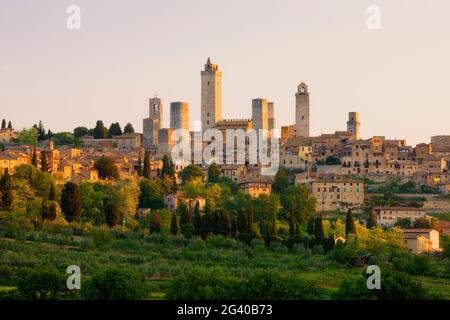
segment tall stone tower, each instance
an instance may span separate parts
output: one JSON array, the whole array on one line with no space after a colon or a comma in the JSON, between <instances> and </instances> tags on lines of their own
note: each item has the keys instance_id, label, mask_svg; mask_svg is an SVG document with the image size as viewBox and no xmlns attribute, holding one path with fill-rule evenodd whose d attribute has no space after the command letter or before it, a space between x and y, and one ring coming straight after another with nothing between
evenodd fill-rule
<instances>
[{"instance_id":1,"label":"tall stone tower","mask_svg":"<svg viewBox=\"0 0 450 320\"><path fill-rule=\"evenodd\" d=\"M162 128L163 122L163 101L159 98L155 97L150 99L149 100L149 117L144 119L143 120L143 144L145 148L149 148L153 146L158 146L158 130Z\"/></svg>"},{"instance_id":2,"label":"tall stone tower","mask_svg":"<svg viewBox=\"0 0 450 320\"><path fill-rule=\"evenodd\" d=\"M222 74L219 70L217 65L211 63L210 59L209 57L203 71L201 71L201 110L202 130L203 132L211 127L222 118L222 87L221 83L222 79Z\"/></svg>"},{"instance_id":3,"label":"tall stone tower","mask_svg":"<svg viewBox=\"0 0 450 320\"><path fill-rule=\"evenodd\" d=\"M302 82L298 85L297 89L296 98L296 124L295 122L296 136L309 137L310 133L310 123L309 100L309 95L308 88L306 84Z\"/></svg>"},{"instance_id":4,"label":"tall stone tower","mask_svg":"<svg viewBox=\"0 0 450 320\"><path fill-rule=\"evenodd\" d=\"M256 131L263 130L268 130L268 104L267 99L258 98L252 100L252 128L256 130Z\"/></svg>"},{"instance_id":5,"label":"tall stone tower","mask_svg":"<svg viewBox=\"0 0 450 320\"><path fill-rule=\"evenodd\" d=\"M359 113L357 112L349 112L349 119L347 122L347 131L350 132L358 141L360 138L360 130Z\"/></svg>"},{"instance_id":6,"label":"tall stone tower","mask_svg":"<svg viewBox=\"0 0 450 320\"><path fill-rule=\"evenodd\" d=\"M268 102L268 129L270 133L272 129L275 129L276 124L274 112L274 102Z\"/></svg>"},{"instance_id":7,"label":"tall stone tower","mask_svg":"<svg viewBox=\"0 0 450 320\"><path fill-rule=\"evenodd\" d=\"M172 102L170 105L170 128L174 130L179 129L184 129L189 130L189 104L186 102Z\"/></svg>"}]
</instances>

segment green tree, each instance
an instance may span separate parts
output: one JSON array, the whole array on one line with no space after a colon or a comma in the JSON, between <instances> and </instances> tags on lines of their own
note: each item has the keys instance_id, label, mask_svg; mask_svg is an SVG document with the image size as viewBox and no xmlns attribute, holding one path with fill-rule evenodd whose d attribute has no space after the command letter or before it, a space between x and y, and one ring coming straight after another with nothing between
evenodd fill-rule
<instances>
[{"instance_id":1,"label":"green tree","mask_svg":"<svg viewBox=\"0 0 450 320\"><path fill-rule=\"evenodd\" d=\"M205 176L204 172L203 171L199 166L194 164L190 164L181 171L180 175L184 184L192 180L194 180L198 179L202 181L204 180Z\"/></svg>"},{"instance_id":2,"label":"green tree","mask_svg":"<svg viewBox=\"0 0 450 320\"><path fill-rule=\"evenodd\" d=\"M220 172L216 163L214 161L208 168L208 175L207 173L208 179L208 183L219 183L220 181Z\"/></svg>"},{"instance_id":3,"label":"green tree","mask_svg":"<svg viewBox=\"0 0 450 320\"><path fill-rule=\"evenodd\" d=\"M8 211L12 209L14 201L14 196L12 188L12 181L11 177L9 173L9 169L5 168L2 176L0 180L0 206L3 210Z\"/></svg>"},{"instance_id":4,"label":"green tree","mask_svg":"<svg viewBox=\"0 0 450 320\"><path fill-rule=\"evenodd\" d=\"M141 153L139 153L138 160L137 168L137 172L138 176L143 176L143 172L142 161Z\"/></svg>"},{"instance_id":5,"label":"green tree","mask_svg":"<svg viewBox=\"0 0 450 320\"><path fill-rule=\"evenodd\" d=\"M109 129L108 132L108 138L112 138L113 137L122 135L122 130L120 124L117 122L111 124Z\"/></svg>"},{"instance_id":6,"label":"green tree","mask_svg":"<svg viewBox=\"0 0 450 320\"><path fill-rule=\"evenodd\" d=\"M147 299L150 293L149 289L143 276L130 269L114 267L99 271L93 274L92 278L86 282L81 291L82 297L88 300L136 300Z\"/></svg>"},{"instance_id":7,"label":"green tree","mask_svg":"<svg viewBox=\"0 0 450 320\"><path fill-rule=\"evenodd\" d=\"M34 128L26 129L22 129L17 135L14 139L15 142L22 145L27 145L36 146L38 142L38 133L37 129L33 127Z\"/></svg>"},{"instance_id":8,"label":"green tree","mask_svg":"<svg viewBox=\"0 0 450 320\"><path fill-rule=\"evenodd\" d=\"M8 121L8 126L7 127L8 129L12 129L13 128L12 125L11 121Z\"/></svg>"},{"instance_id":9,"label":"green tree","mask_svg":"<svg viewBox=\"0 0 450 320\"><path fill-rule=\"evenodd\" d=\"M162 162L161 178L163 179L166 176L174 177L175 173L175 170L174 165L170 157L166 154L164 154Z\"/></svg>"},{"instance_id":10,"label":"green tree","mask_svg":"<svg viewBox=\"0 0 450 320\"><path fill-rule=\"evenodd\" d=\"M93 134L95 139L103 139L107 137L108 133L108 129L106 128L101 120L98 120L94 129L94 130Z\"/></svg>"},{"instance_id":11,"label":"green tree","mask_svg":"<svg viewBox=\"0 0 450 320\"><path fill-rule=\"evenodd\" d=\"M120 174L118 169L114 161L111 157L109 157L102 155L94 164L94 168L98 171L99 177L103 179L115 179L115 180L119 179Z\"/></svg>"},{"instance_id":12,"label":"green tree","mask_svg":"<svg viewBox=\"0 0 450 320\"><path fill-rule=\"evenodd\" d=\"M172 215L170 226L170 233L173 235L177 235L178 233L178 221L177 216L175 210Z\"/></svg>"},{"instance_id":13,"label":"green tree","mask_svg":"<svg viewBox=\"0 0 450 320\"><path fill-rule=\"evenodd\" d=\"M283 193L285 189L289 188L289 180L287 174L286 169L282 168L280 168L275 176L275 178L272 184L272 190L276 193Z\"/></svg>"},{"instance_id":14,"label":"green tree","mask_svg":"<svg viewBox=\"0 0 450 320\"><path fill-rule=\"evenodd\" d=\"M143 208L160 209L164 208L164 203L162 190L161 186L157 181L153 180L146 179L142 179L139 184L140 188L139 207Z\"/></svg>"},{"instance_id":15,"label":"green tree","mask_svg":"<svg viewBox=\"0 0 450 320\"><path fill-rule=\"evenodd\" d=\"M75 138L80 138L86 135L88 135L89 129L85 127L81 126L74 128L73 133Z\"/></svg>"},{"instance_id":16,"label":"green tree","mask_svg":"<svg viewBox=\"0 0 450 320\"><path fill-rule=\"evenodd\" d=\"M51 201L56 201L57 199L57 193L55 183L51 183L50 189L49 192L48 199Z\"/></svg>"},{"instance_id":17,"label":"green tree","mask_svg":"<svg viewBox=\"0 0 450 320\"><path fill-rule=\"evenodd\" d=\"M111 228L117 225L120 221L120 214L119 207L117 201L117 200L110 196L104 198L103 210L104 210L105 221L108 225Z\"/></svg>"},{"instance_id":18,"label":"green tree","mask_svg":"<svg viewBox=\"0 0 450 320\"><path fill-rule=\"evenodd\" d=\"M320 212L315 219L314 229L314 233L315 237L318 242L318 243L322 243L325 237L325 233L324 232L322 215Z\"/></svg>"},{"instance_id":19,"label":"green tree","mask_svg":"<svg viewBox=\"0 0 450 320\"><path fill-rule=\"evenodd\" d=\"M32 300L53 300L61 298L66 294L66 279L64 275L55 268L41 266L41 267L33 269L21 275L18 281L18 290L22 298Z\"/></svg>"},{"instance_id":20,"label":"green tree","mask_svg":"<svg viewBox=\"0 0 450 320\"><path fill-rule=\"evenodd\" d=\"M345 231L347 237L349 234L353 234L356 235L356 227L353 219L353 215L351 209L348 209L346 216L346 222L345 220L346 226Z\"/></svg>"},{"instance_id":21,"label":"green tree","mask_svg":"<svg viewBox=\"0 0 450 320\"><path fill-rule=\"evenodd\" d=\"M33 166L37 168L38 164L36 149L37 148L33 148L33 151L31 163Z\"/></svg>"},{"instance_id":22,"label":"green tree","mask_svg":"<svg viewBox=\"0 0 450 320\"><path fill-rule=\"evenodd\" d=\"M428 298L429 294L426 289L420 283L415 281L412 277L402 272L394 272L384 268L381 278L381 288L378 290L367 290L367 279L368 275L363 275L356 279L350 280L345 280L341 285L338 293L336 297L338 299L353 300L423 300Z\"/></svg>"},{"instance_id":23,"label":"green tree","mask_svg":"<svg viewBox=\"0 0 450 320\"><path fill-rule=\"evenodd\" d=\"M47 135L43 124L42 121L39 121L37 126L36 124L32 127L35 128L37 131L37 138L39 142L49 139Z\"/></svg>"},{"instance_id":24,"label":"green tree","mask_svg":"<svg viewBox=\"0 0 450 320\"><path fill-rule=\"evenodd\" d=\"M226 300L237 298L236 289L238 283L236 279L227 275L221 267L212 267L196 266L183 272L169 283L166 296L168 300Z\"/></svg>"},{"instance_id":25,"label":"green tree","mask_svg":"<svg viewBox=\"0 0 450 320\"><path fill-rule=\"evenodd\" d=\"M6 121L7 120L3 119L1 124L1 128L2 130L6 129Z\"/></svg>"},{"instance_id":26,"label":"green tree","mask_svg":"<svg viewBox=\"0 0 450 320\"><path fill-rule=\"evenodd\" d=\"M394 226L404 229L410 229L412 225L412 222L410 218L400 218L395 222Z\"/></svg>"},{"instance_id":27,"label":"green tree","mask_svg":"<svg viewBox=\"0 0 450 320\"><path fill-rule=\"evenodd\" d=\"M370 229L377 227L377 219L375 214L373 210L371 210L368 217L367 224L367 228Z\"/></svg>"},{"instance_id":28,"label":"green tree","mask_svg":"<svg viewBox=\"0 0 450 320\"><path fill-rule=\"evenodd\" d=\"M200 236L202 233L202 217L200 211L200 205L199 201L196 201L193 214L193 220L194 234Z\"/></svg>"},{"instance_id":29,"label":"green tree","mask_svg":"<svg viewBox=\"0 0 450 320\"><path fill-rule=\"evenodd\" d=\"M41 171L45 172L49 172L49 165L47 155L45 151L43 149L40 154L40 159Z\"/></svg>"},{"instance_id":30,"label":"green tree","mask_svg":"<svg viewBox=\"0 0 450 320\"><path fill-rule=\"evenodd\" d=\"M124 130L124 132L125 134L130 133L134 133L135 131L131 123L129 122L128 122L125 127Z\"/></svg>"},{"instance_id":31,"label":"green tree","mask_svg":"<svg viewBox=\"0 0 450 320\"><path fill-rule=\"evenodd\" d=\"M80 192L78 185L72 182L67 182L64 186L61 195L61 209L64 215L66 220L70 223L77 219L80 215L82 210L82 203L81 199Z\"/></svg>"},{"instance_id":32,"label":"green tree","mask_svg":"<svg viewBox=\"0 0 450 320\"><path fill-rule=\"evenodd\" d=\"M160 233L161 229L161 223L158 215L154 213L151 216L150 223L149 227L150 233Z\"/></svg>"},{"instance_id":33,"label":"green tree","mask_svg":"<svg viewBox=\"0 0 450 320\"><path fill-rule=\"evenodd\" d=\"M286 189L285 190L281 197L281 202L286 212L293 215L297 222L301 223L309 220L310 217L312 217L315 211L316 203L316 199L309 196L309 191L305 185L297 185L295 186L291 186Z\"/></svg>"},{"instance_id":34,"label":"green tree","mask_svg":"<svg viewBox=\"0 0 450 320\"><path fill-rule=\"evenodd\" d=\"M151 177L150 157L150 154L148 150L145 150L144 157L144 161L142 174L145 178L150 179Z\"/></svg>"}]
</instances>

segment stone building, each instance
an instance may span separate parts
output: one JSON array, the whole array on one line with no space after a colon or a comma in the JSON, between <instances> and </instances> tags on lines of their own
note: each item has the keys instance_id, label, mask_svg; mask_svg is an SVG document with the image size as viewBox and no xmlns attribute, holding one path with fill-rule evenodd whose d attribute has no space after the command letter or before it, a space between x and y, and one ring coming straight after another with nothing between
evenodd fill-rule
<instances>
[{"instance_id":1,"label":"stone building","mask_svg":"<svg viewBox=\"0 0 450 320\"><path fill-rule=\"evenodd\" d=\"M394 226L396 222L400 219L404 219L406 218L410 219L412 223L416 220L422 217L426 217L426 211L420 208L404 207L377 207L372 208L377 220L377 225L381 227L390 227Z\"/></svg>"},{"instance_id":2,"label":"stone building","mask_svg":"<svg viewBox=\"0 0 450 320\"><path fill-rule=\"evenodd\" d=\"M260 195L262 194L269 195L271 192L271 182L255 181L247 181L249 182L244 182L240 184L241 189L242 188L243 192L248 193L251 197L256 198Z\"/></svg>"},{"instance_id":3,"label":"stone building","mask_svg":"<svg viewBox=\"0 0 450 320\"><path fill-rule=\"evenodd\" d=\"M222 74L219 70L218 65L211 63L210 58L209 57L203 71L201 71L201 110L202 130L203 132L215 125L215 123L222 119L222 83L221 85Z\"/></svg>"},{"instance_id":4,"label":"stone building","mask_svg":"<svg viewBox=\"0 0 450 320\"><path fill-rule=\"evenodd\" d=\"M349 112L349 119L347 123L347 131L349 132L354 136L356 140L359 140L360 138L360 130L359 113L357 112Z\"/></svg>"},{"instance_id":5,"label":"stone building","mask_svg":"<svg viewBox=\"0 0 450 320\"><path fill-rule=\"evenodd\" d=\"M158 145L158 130L162 128L163 122L163 101L159 98L156 97L149 99L149 117L144 119L143 120L143 144L145 148L150 148Z\"/></svg>"},{"instance_id":6,"label":"stone building","mask_svg":"<svg viewBox=\"0 0 450 320\"><path fill-rule=\"evenodd\" d=\"M296 98L296 120L295 124L296 128L296 136L309 137L310 133L310 122L309 99L309 95L308 88L306 84L302 82L298 85L297 89Z\"/></svg>"},{"instance_id":7,"label":"stone building","mask_svg":"<svg viewBox=\"0 0 450 320\"><path fill-rule=\"evenodd\" d=\"M316 208L320 211L348 210L348 208L352 208L358 210L360 206L364 203L364 182L344 176L331 174L324 174L316 177L311 183L311 195L316 198L317 202Z\"/></svg>"},{"instance_id":8,"label":"stone building","mask_svg":"<svg viewBox=\"0 0 450 320\"><path fill-rule=\"evenodd\" d=\"M429 253L433 252L440 251L439 238L439 231L432 229L404 229L403 232L404 238L407 248L410 252L414 254Z\"/></svg>"},{"instance_id":9,"label":"stone building","mask_svg":"<svg viewBox=\"0 0 450 320\"><path fill-rule=\"evenodd\" d=\"M262 98L252 99L252 119L253 127L257 132L259 135L259 130L263 130L267 133L269 122L268 118L269 114L268 105L267 99Z\"/></svg>"},{"instance_id":10,"label":"stone building","mask_svg":"<svg viewBox=\"0 0 450 320\"><path fill-rule=\"evenodd\" d=\"M189 106L188 102L172 102L170 105L170 128L173 130L182 129L189 130Z\"/></svg>"}]
</instances>

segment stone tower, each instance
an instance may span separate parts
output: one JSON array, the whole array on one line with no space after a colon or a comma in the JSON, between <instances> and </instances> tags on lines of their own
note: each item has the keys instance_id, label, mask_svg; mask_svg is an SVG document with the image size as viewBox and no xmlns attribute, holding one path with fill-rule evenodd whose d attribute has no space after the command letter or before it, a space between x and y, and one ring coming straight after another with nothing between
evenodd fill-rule
<instances>
[{"instance_id":1,"label":"stone tower","mask_svg":"<svg viewBox=\"0 0 450 320\"><path fill-rule=\"evenodd\" d=\"M274 102L268 102L268 129L270 133L272 129L275 129L276 124L275 120L274 109Z\"/></svg>"},{"instance_id":2,"label":"stone tower","mask_svg":"<svg viewBox=\"0 0 450 320\"><path fill-rule=\"evenodd\" d=\"M308 88L306 84L302 82L298 85L297 89L296 98L296 120L295 124L296 136L309 137L310 133L310 123L309 100L309 95Z\"/></svg>"},{"instance_id":3,"label":"stone tower","mask_svg":"<svg viewBox=\"0 0 450 320\"><path fill-rule=\"evenodd\" d=\"M209 57L203 71L201 71L201 110L202 130L203 132L211 127L222 118L222 93L221 88L222 74L219 70L217 65L211 63L210 59Z\"/></svg>"},{"instance_id":4,"label":"stone tower","mask_svg":"<svg viewBox=\"0 0 450 320\"><path fill-rule=\"evenodd\" d=\"M358 141L360 138L360 130L359 113L357 112L349 112L349 119L347 122L347 131L350 132Z\"/></svg>"},{"instance_id":5,"label":"stone tower","mask_svg":"<svg viewBox=\"0 0 450 320\"><path fill-rule=\"evenodd\" d=\"M252 99L252 128L256 130L257 132L260 130L268 130L268 104L267 99L256 98L258 99Z\"/></svg>"},{"instance_id":6,"label":"stone tower","mask_svg":"<svg viewBox=\"0 0 450 320\"><path fill-rule=\"evenodd\" d=\"M144 119L143 120L143 144L145 148L149 148L153 146L158 146L158 130L162 128L163 120L163 101L159 98L155 97L150 99L149 100L149 117Z\"/></svg>"},{"instance_id":7,"label":"stone tower","mask_svg":"<svg viewBox=\"0 0 450 320\"><path fill-rule=\"evenodd\" d=\"M172 102L170 105L170 128L174 130L179 129L184 129L189 130L189 104L186 102Z\"/></svg>"}]
</instances>

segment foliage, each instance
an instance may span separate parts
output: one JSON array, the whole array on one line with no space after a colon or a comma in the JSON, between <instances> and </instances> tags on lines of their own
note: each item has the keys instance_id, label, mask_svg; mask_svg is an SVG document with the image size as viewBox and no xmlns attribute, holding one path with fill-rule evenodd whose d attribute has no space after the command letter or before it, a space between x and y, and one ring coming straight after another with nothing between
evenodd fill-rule
<instances>
[{"instance_id":1,"label":"foliage","mask_svg":"<svg viewBox=\"0 0 450 320\"><path fill-rule=\"evenodd\" d=\"M94 138L97 139L103 139L107 137L108 135L108 129L106 128L101 120L98 120L94 129L93 134Z\"/></svg>"},{"instance_id":2,"label":"foliage","mask_svg":"<svg viewBox=\"0 0 450 320\"><path fill-rule=\"evenodd\" d=\"M367 275L364 275L354 280L345 280L342 284L337 295L337 299L362 300L420 300L427 299L429 295L425 288L419 283L415 281L408 275L402 272L394 272L383 268L381 276L381 289L377 290L369 290L367 287Z\"/></svg>"},{"instance_id":3,"label":"foliage","mask_svg":"<svg viewBox=\"0 0 450 320\"><path fill-rule=\"evenodd\" d=\"M207 175L208 179L208 183L219 183L220 179L220 172L216 163L214 162L208 167L208 171Z\"/></svg>"},{"instance_id":4,"label":"foliage","mask_svg":"<svg viewBox=\"0 0 450 320\"><path fill-rule=\"evenodd\" d=\"M205 175L203 171L199 166L194 164L191 164L186 167L180 172L180 175L184 184L190 181L195 179L199 179L203 181L205 177Z\"/></svg>"},{"instance_id":5,"label":"foliage","mask_svg":"<svg viewBox=\"0 0 450 320\"><path fill-rule=\"evenodd\" d=\"M289 185L289 181L286 170L285 168L280 168L276 174L274 180L272 184L272 188L273 192L278 193L283 193L285 189L287 189Z\"/></svg>"},{"instance_id":6,"label":"foliage","mask_svg":"<svg viewBox=\"0 0 450 320\"><path fill-rule=\"evenodd\" d=\"M139 201L139 207L144 208L159 209L164 208L163 194L161 186L156 180L142 179L139 183L140 192Z\"/></svg>"},{"instance_id":7,"label":"foliage","mask_svg":"<svg viewBox=\"0 0 450 320\"><path fill-rule=\"evenodd\" d=\"M119 171L115 163L113 158L102 155L99 159L95 160L94 168L99 171L98 172L100 178L105 179L113 179L117 180L119 177Z\"/></svg>"},{"instance_id":8,"label":"foliage","mask_svg":"<svg viewBox=\"0 0 450 320\"><path fill-rule=\"evenodd\" d=\"M146 299L149 295L149 290L145 281L141 275L129 269L123 268L113 267L99 271L93 274L91 279L87 281L85 285L82 288L81 293L84 298L90 300L137 300Z\"/></svg>"},{"instance_id":9,"label":"foliage","mask_svg":"<svg viewBox=\"0 0 450 320\"><path fill-rule=\"evenodd\" d=\"M124 128L124 134L130 133L134 133L135 131L131 123L129 121Z\"/></svg>"},{"instance_id":10,"label":"foliage","mask_svg":"<svg viewBox=\"0 0 450 320\"><path fill-rule=\"evenodd\" d=\"M37 268L22 274L18 282L18 290L22 298L29 300L39 299L38 300L58 299L65 293L66 287L65 288L66 281L65 276L60 272L54 268L39 266Z\"/></svg>"},{"instance_id":11,"label":"foliage","mask_svg":"<svg viewBox=\"0 0 450 320\"><path fill-rule=\"evenodd\" d=\"M312 216L315 211L316 203L316 199L309 196L309 193L307 187L303 185L297 185L295 186L291 186L286 189L284 193L281 197L281 202L285 211L289 214L292 214L296 221L300 222L304 222L308 220Z\"/></svg>"},{"instance_id":12,"label":"foliage","mask_svg":"<svg viewBox=\"0 0 450 320\"><path fill-rule=\"evenodd\" d=\"M218 267L210 267L196 266L186 271L171 281L167 290L166 298L170 300L227 300L236 298L235 290L237 281L234 277L227 276L222 268Z\"/></svg>"},{"instance_id":13,"label":"foliage","mask_svg":"<svg viewBox=\"0 0 450 320\"><path fill-rule=\"evenodd\" d=\"M12 140L17 143L23 145L27 145L36 146L38 142L38 132L36 128L32 128L28 129L23 129L17 133L16 137Z\"/></svg>"},{"instance_id":14,"label":"foliage","mask_svg":"<svg viewBox=\"0 0 450 320\"><path fill-rule=\"evenodd\" d=\"M61 208L66 220L70 223L77 219L80 215L82 210L82 203L79 188L77 184L71 182L67 182L64 186L61 196Z\"/></svg>"}]
</instances>

